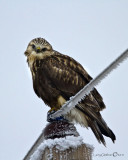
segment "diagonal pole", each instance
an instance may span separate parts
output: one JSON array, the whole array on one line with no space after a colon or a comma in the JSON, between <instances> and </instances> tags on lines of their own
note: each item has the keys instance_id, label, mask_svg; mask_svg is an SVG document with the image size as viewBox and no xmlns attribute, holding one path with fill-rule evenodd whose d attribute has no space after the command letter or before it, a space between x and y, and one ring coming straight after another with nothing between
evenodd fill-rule
<instances>
[{"instance_id":1,"label":"diagonal pole","mask_svg":"<svg viewBox=\"0 0 128 160\"><path fill-rule=\"evenodd\" d=\"M31 155L33 155L33 154L41 143L42 143L44 139L44 135L43 131L42 131L38 138L30 149L27 153L23 159L24 160L30 160L31 159Z\"/></svg>"},{"instance_id":2,"label":"diagonal pole","mask_svg":"<svg viewBox=\"0 0 128 160\"><path fill-rule=\"evenodd\" d=\"M90 93L90 91L92 91L95 86L96 86L105 78L115 69L125 60L126 60L127 57L128 59L128 49L125 51L118 57L107 67L97 76L92 80L82 89L74 96L69 98L71 99L65 103L61 108L61 109L50 115L50 119L51 117L52 119L59 116L64 115L68 112L76 106L74 105L76 105Z\"/></svg>"}]
</instances>

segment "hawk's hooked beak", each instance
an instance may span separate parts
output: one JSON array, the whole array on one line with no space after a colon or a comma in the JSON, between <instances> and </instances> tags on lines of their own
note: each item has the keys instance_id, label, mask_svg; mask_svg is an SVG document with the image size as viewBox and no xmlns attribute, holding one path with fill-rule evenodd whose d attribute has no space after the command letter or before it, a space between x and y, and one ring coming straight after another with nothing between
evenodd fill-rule
<instances>
[{"instance_id":1,"label":"hawk's hooked beak","mask_svg":"<svg viewBox=\"0 0 128 160\"><path fill-rule=\"evenodd\" d=\"M41 50L41 48L39 47L36 48L37 53L39 53Z\"/></svg>"}]
</instances>

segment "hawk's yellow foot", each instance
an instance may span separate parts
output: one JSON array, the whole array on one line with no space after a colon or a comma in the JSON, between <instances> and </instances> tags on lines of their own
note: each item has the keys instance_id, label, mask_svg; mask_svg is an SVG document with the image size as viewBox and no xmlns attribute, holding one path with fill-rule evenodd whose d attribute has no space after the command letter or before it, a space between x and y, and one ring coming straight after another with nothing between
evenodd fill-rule
<instances>
[{"instance_id":1,"label":"hawk's yellow foot","mask_svg":"<svg viewBox=\"0 0 128 160\"><path fill-rule=\"evenodd\" d=\"M52 107L48 112L48 114L51 114L57 111L58 109L54 107Z\"/></svg>"}]
</instances>

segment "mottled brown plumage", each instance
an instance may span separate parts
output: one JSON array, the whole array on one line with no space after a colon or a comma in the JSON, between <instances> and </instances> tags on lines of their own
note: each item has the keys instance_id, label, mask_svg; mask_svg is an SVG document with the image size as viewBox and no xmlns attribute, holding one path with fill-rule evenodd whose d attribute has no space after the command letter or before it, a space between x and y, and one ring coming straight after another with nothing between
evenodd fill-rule
<instances>
[{"instance_id":1,"label":"mottled brown plumage","mask_svg":"<svg viewBox=\"0 0 128 160\"><path fill-rule=\"evenodd\" d=\"M27 57L27 61L29 66L31 70L33 81L33 86L34 90L38 97L40 97L48 106L57 110L72 96L73 96L81 89L92 79L86 71L81 65L81 64L76 61L72 58L66 55L64 55L54 50L50 44L46 40L42 38L36 38L30 42L25 53ZM115 136L104 121L101 116L100 111L104 109L105 105L101 96L95 88L80 104L79 104L66 115L67 119L72 122L78 123L85 127L90 127L94 133L99 142L105 143L105 139L104 141L103 135L110 137L114 143Z\"/></svg>"}]
</instances>

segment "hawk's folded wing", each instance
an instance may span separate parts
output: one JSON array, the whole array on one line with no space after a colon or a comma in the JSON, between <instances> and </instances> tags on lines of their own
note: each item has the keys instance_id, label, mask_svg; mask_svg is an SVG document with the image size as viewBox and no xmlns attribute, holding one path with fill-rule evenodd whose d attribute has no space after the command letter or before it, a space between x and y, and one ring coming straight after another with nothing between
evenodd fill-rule
<instances>
[{"instance_id":1,"label":"hawk's folded wing","mask_svg":"<svg viewBox=\"0 0 128 160\"><path fill-rule=\"evenodd\" d=\"M60 90L62 96L68 100L69 98L70 97L74 95L81 89L92 79L89 75L79 63L73 59L65 55L57 54L58 55L53 55L45 60L42 60L41 67L43 73L50 81L51 79L51 85L59 90ZM86 103L91 106L95 106L97 109L97 111L99 111L105 108L102 97L100 95L96 89L94 87L94 89L86 98Z\"/></svg>"}]
</instances>

